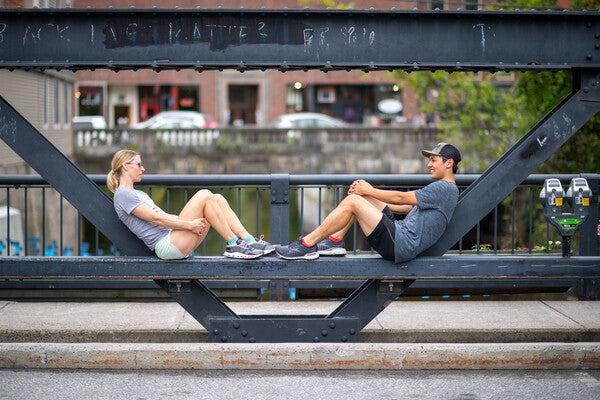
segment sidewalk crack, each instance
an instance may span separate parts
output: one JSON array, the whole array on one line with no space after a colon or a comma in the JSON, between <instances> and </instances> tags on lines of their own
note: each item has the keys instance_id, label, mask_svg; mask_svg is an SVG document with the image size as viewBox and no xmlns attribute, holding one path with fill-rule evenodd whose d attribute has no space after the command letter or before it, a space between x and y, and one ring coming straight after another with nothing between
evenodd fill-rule
<instances>
[{"instance_id":1,"label":"sidewalk crack","mask_svg":"<svg viewBox=\"0 0 600 400\"><path fill-rule=\"evenodd\" d=\"M570 317L570 316L550 305L544 300L540 300L540 302L549 308L573 322L585 330L589 329L584 325Z\"/></svg>"},{"instance_id":2,"label":"sidewalk crack","mask_svg":"<svg viewBox=\"0 0 600 400\"><path fill-rule=\"evenodd\" d=\"M0 306L0 311L1 311L5 308L10 304L12 303L10 302L5 302L7 303L2 306Z\"/></svg>"}]
</instances>

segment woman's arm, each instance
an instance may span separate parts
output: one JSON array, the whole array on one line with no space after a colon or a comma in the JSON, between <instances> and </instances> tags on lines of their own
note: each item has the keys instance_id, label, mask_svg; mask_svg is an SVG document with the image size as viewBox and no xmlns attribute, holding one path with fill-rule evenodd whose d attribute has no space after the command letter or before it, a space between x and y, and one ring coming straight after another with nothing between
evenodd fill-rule
<instances>
[{"instance_id":1,"label":"woman's arm","mask_svg":"<svg viewBox=\"0 0 600 400\"><path fill-rule=\"evenodd\" d=\"M186 230L191 231L197 234L200 234L208 223L205 218L200 218L189 221L179 219L177 216L166 213L161 210L155 211L149 206L145 204L141 204L132 211L132 214L139 218L163 227L176 230Z\"/></svg>"},{"instance_id":2,"label":"woman's arm","mask_svg":"<svg viewBox=\"0 0 600 400\"><path fill-rule=\"evenodd\" d=\"M365 196L370 196L389 205L395 205L410 206L419 205L414 191L405 191L383 190L377 189L373 187L367 182L363 180L357 180L350 185L349 193ZM401 209L405 211L405 208Z\"/></svg>"}]
</instances>

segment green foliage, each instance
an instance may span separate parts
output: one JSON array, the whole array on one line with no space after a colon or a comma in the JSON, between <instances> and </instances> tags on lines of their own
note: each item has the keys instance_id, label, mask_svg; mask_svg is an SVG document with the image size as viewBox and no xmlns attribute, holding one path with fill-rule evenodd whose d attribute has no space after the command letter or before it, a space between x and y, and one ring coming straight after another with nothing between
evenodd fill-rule
<instances>
[{"instance_id":1,"label":"green foliage","mask_svg":"<svg viewBox=\"0 0 600 400\"><path fill-rule=\"evenodd\" d=\"M310 6L311 3L317 3L323 6L328 7L334 9L347 9L355 7L353 2L347 3L341 3L337 2L334 0L298 0L298 4L302 6L306 7Z\"/></svg>"},{"instance_id":2,"label":"green foliage","mask_svg":"<svg viewBox=\"0 0 600 400\"><path fill-rule=\"evenodd\" d=\"M496 160L522 136L524 123L523 112L514 86L501 86L494 83L496 75L487 73L459 72L449 73L444 71L407 73L402 71L398 71L393 74L398 78L400 86L410 86L416 91L420 111L432 116L436 116L440 119L436 124L442 133L442 139L459 147L463 156L462 167L473 172L482 172L489 166L490 160Z\"/></svg>"}]
</instances>

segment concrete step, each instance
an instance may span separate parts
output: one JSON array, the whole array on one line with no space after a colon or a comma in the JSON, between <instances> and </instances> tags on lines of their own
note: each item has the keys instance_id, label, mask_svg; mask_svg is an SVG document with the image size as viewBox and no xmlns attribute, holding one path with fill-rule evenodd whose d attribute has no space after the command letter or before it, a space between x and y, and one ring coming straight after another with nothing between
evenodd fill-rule
<instances>
[{"instance_id":1,"label":"concrete step","mask_svg":"<svg viewBox=\"0 0 600 400\"><path fill-rule=\"evenodd\" d=\"M497 343L520 342L563 342L600 341L600 302L558 301L509 301L505 302L485 301L396 301L391 304L361 332L359 341L369 343ZM173 302L145 303L52 303L0 302L0 342L60 342L75 343L98 342L131 343L195 343L208 341L207 331L180 306ZM239 315L306 314L327 314L340 304L334 301L298 302L235 302L227 304Z\"/></svg>"},{"instance_id":2,"label":"concrete step","mask_svg":"<svg viewBox=\"0 0 600 400\"><path fill-rule=\"evenodd\" d=\"M513 301L507 302L463 301L455 302L395 301L361 332L360 343L281 343L227 344L207 343L207 331L176 303L30 303L0 302L0 368L95 368L120 369L428 369L600 369L600 302L554 301ZM340 303L334 302L297 302L229 303L230 307L239 315L276 314L327 314Z\"/></svg>"}]
</instances>

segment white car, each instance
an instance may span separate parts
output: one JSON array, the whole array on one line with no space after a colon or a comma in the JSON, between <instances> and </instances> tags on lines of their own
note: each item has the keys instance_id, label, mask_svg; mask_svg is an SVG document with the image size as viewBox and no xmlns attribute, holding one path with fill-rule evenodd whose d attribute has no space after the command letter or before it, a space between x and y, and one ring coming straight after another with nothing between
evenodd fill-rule
<instances>
[{"instance_id":1,"label":"white car","mask_svg":"<svg viewBox=\"0 0 600 400\"><path fill-rule=\"evenodd\" d=\"M106 129L107 125L105 118L102 116L77 116L72 118L72 123L73 129L78 130L90 129L95 130L99 130Z\"/></svg>"},{"instance_id":2,"label":"white car","mask_svg":"<svg viewBox=\"0 0 600 400\"><path fill-rule=\"evenodd\" d=\"M315 127L322 128L344 127L348 125L345 122L324 114L308 112L300 112L302 113L283 114L274 121L273 126L280 128L311 128Z\"/></svg>"},{"instance_id":3,"label":"white car","mask_svg":"<svg viewBox=\"0 0 600 400\"><path fill-rule=\"evenodd\" d=\"M218 125L214 119L210 115L192 111L165 111L157 114L145 121L132 125L132 129L174 129L205 128L216 129Z\"/></svg>"}]
</instances>

